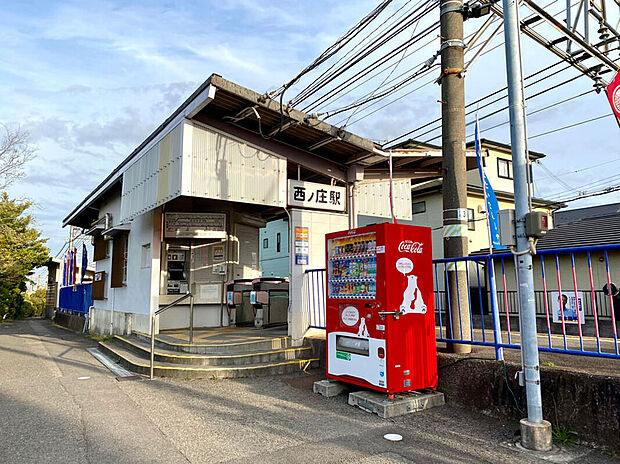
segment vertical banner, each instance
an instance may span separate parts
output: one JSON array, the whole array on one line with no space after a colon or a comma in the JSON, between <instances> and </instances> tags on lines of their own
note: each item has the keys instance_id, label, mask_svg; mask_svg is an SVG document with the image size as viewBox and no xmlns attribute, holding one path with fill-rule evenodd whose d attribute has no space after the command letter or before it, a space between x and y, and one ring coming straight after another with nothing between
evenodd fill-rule
<instances>
[{"instance_id":1,"label":"vertical banner","mask_svg":"<svg viewBox=\"0 0 620 464\"><path fill-rule=\"evenodd\" d=\"M309 261L309 233L307 227L295 227L295 264L300 265L308 265Z\"/></svg>"},{"instance_id":2,"label":"vertical banner","mask_svg":"<svg viewBox=\"0 0 620 464\"><path fill-rule=\"evenodd\" d=\"M489 224L491 244L494 249L505 249L506 247L500 245L499 228L498 215L499 207L497 199L493 189L483 169L480 150L478 127L478 121L476 118L475 133L475 147L477 163L480 177L484 192Z\"/></svg>"},{"instance_id":3,"label":"vertical banner","mask_svg":"<svg viewBox=\"0 0 620 464\"><path fill-rule=\"evenodd\" d=\"M611 82L606 89L607 96L613 112L614 112L616 118L616 122L620 125L620 70Z\"/></svg>"},{"instance_id":4,"label":"vertical banner","mask_svg":"<svg viewBox=\"0 0 620 464\"><path fill-rule=\"evenodd\" d=\"M87 265L88 267L88 261L87 248L85 243L83 243L82 253L81 270L81 283L83 283L86 275Z\"/></svg>"}]
</instances>

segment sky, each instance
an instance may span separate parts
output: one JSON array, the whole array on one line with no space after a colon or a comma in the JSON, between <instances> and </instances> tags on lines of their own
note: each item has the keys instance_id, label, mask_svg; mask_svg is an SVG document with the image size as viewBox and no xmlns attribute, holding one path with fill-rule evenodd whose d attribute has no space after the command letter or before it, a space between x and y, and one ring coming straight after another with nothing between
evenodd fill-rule
<instances>
[{"instance_id":1,"label":"sky","mask_svg":"<svg viewBox=\"0 0 620 464\"><path fill-rule=\"evenodd\" d=\"M117 2L85 1L16 1L0 15L0 68L0 122L28 129L37 157L26 166L27 176L10 187L10 196L34 200L33 214L54 255L62 246L69 232L61 227L62 219L212 73L259 92L274 90L294 76L378 3L366 0L254 2L250 0ZM542 166L534 166L535 196L557 200L585 190L620 184L620 129L612 117L541 136L539 134L611 112L604 94L592 93L528 117L529 149L547 154ZM430 83L415 91L411 85L373 106L360 108L348 121L347 130L383 143L439 116L439 85ZM506 85L502 31L466 75L466 102L471 102ZM423 37L429 44L415 52L410 46L380 75L320 111L340 108L402 73L414 68L437 52L439 40L436 30ZM573 81L527 102L528 113L592 89L592 81L571 70L566 70L526 89L526 96L575 76ZM554 55L526 38L522 46L525 76L557 61ZM509 125L493 126L509 120L506 110L481 121L481 136L509 144ZM395 40L414 36L439 18L436 7L416 25L402 32ZM572 208L619 201L619 193L569 203ZM415 3L395 0L379 19L400 13ZM292 98L319 74L306 76L286 93ZM484 19L467 21L466 34L478 29ZM564 2L550 0L549 12L561 12ZM504 105L505 101L479 110L481 116ZM327 118L329 123L342 125L342 114ZM421 138L427 140L438 134L437 130ZM618 61L617 50L609 56ZM389 106L370 113L393 100Z\"/></svg>"}]
</instances>

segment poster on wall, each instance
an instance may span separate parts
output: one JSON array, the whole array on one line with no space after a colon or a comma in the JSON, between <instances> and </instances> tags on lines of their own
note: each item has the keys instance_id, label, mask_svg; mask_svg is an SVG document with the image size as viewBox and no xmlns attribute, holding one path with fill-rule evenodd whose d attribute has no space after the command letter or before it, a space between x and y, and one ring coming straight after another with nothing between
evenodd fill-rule
<instances>
[{"instance_id":1,"label":"poster on wall","mask_svg":"<svg viewBox=\"0 0 620 464\"><path fill-rule=\"evenodd\" d=\"M579 320L581 324L585 323L583 300L583 292L577 291L577 299L575 296L575 292L565 291L560 296L559 292L550 292L550 304L553 311L553 323L562 323L562 309L563 307L564 324L577 324L577 314L579 314Z\"/></svg>"},{"instance_id":2,"label":"poster on wall","mask_svg":"<svg viewBox=\"0 0 620 464\"><path fill-rule=\"evenodd\" d=\"M224 246L222 245L216 245L212 247L213 253L213 262L220 262L224 261L225 256L224 255Z\"/></svg>"},{"instance_id":3,"label":"poster on wall","mask_svg":"<svg viewBox=\"0 0 620 464\"><path fill-rule=\"evenodd\" d=\"M307 227L295 227L295 265L309 265L309 233Z\"/></svg>"},{"instance_id":4,"label":"poster on wall","mask_svg":"<svg viewBox=\"0 0 620 464\"><path fill-rule=\"evenodd\" d=\"M165 213L164 237L169 238L226 238L226 215L222 213Z\"/></svg>"}]
</instances>

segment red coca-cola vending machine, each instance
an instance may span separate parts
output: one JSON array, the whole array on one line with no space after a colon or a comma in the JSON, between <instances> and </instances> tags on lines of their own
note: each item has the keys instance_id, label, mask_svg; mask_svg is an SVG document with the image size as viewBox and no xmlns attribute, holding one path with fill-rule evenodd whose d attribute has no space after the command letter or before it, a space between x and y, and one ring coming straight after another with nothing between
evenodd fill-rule
<instances>
[{"instance_id":1,"label":"red coca-cola vending machine","mask_svg":"<svg viewBox=\"0 0 620 464\"><path fill-rule=\"evenodd\" d=\"M436 387L438 379L436 353L431 242L431 228L385 223L326 235L327 289L326 319L327 339L327 377L392 394L400 392Z\"/></svg>"}]
</instances>

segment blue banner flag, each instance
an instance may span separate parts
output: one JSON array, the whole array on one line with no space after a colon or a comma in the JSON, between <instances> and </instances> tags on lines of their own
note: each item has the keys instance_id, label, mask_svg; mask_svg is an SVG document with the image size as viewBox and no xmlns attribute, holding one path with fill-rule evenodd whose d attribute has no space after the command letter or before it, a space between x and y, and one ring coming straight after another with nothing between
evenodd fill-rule
<instances>
[{"instance_id":1,"label":"blue banner flag","mask_svg":"<svg viewBox=\"0 0 620 464\"><path fill-rule=\"evenodd\" d=\"M83 283L85 278L88 261L87 248L85 243L83 243L82 253L81 272L81 283Z\"/></svg>"},{"instance_id":2,"label":"blue banner flag","mask_svg":"<svg viewBox=\"0 0 620 464\"><path fill-rule=\"evenodd\" d=\"M499 207L497 199L493 189L482 167L482 163L480 149L478 125L478 121L476 117L475 134L475 149L478 169L485 196L486 207L488 214L490 237L491 237L492 247L496 249L506 249L505 246L500 245L499 230L498 215Z\"/></svg>"}]
</instances>

